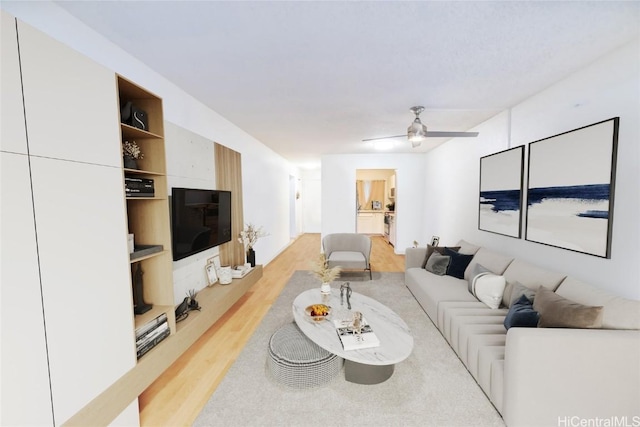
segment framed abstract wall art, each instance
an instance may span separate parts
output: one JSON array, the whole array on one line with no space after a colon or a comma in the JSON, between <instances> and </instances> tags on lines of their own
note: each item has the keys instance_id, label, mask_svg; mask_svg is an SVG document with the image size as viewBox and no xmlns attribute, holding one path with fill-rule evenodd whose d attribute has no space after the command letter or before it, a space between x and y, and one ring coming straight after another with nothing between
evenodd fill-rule
<instances>
[{"instance_id":1,"label":"framed abstract wall art","mask_svg":"<svg viewBox=\"0 0 640 427\"><path fill-rule=\"evenodd\" d=\"M617 117L544 139L529 144L527 206L525 239L530 241L606 258L610 258L619 118Z\"/></svg>"},{"instance_id":2,"label":"framed abstract wall art","mask_svg":"<svg viewBox=\"0 0 640 427\"><path fill-rule=\"evenodd\" d=\"M521 223L524 153L524 145L482 157L480 161L479 221L478 229L517 238L521 238Z\"/></svg>"}]
</instances>

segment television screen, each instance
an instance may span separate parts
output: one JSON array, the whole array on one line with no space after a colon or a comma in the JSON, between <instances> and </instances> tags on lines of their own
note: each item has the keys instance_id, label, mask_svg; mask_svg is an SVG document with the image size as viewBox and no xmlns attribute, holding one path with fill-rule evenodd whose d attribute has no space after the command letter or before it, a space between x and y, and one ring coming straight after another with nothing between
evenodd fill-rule
<instances>
[{"instance_id":1,"label":"television screen","mask_svg":"<svg viewBox=\"0 0 640 427\"><path fill-rule=\"evenodd\" d=\"M173 261L176 261L186 257L216 246L231 240L231 191L178 188L172 188L171 212Z\"/></svg>"}]
</instances>

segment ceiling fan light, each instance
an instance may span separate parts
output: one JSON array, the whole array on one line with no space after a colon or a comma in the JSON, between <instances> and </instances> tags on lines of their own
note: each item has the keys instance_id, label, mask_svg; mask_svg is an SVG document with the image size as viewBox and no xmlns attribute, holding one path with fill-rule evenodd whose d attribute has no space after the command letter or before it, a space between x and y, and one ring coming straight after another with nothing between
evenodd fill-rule
<instances>
[{"instance_id":1,"label":"ceiling fan light","mask_svg":"<svg viewBox=\"0 0 640 427\"><path fill-rule=\"evenodd\" d=\"M407 131L408 138L414 148L418 147L423 140L427 135L427 127L421 123L420 119L417 117L408 128Z\"/></svg>"}]
</instances>

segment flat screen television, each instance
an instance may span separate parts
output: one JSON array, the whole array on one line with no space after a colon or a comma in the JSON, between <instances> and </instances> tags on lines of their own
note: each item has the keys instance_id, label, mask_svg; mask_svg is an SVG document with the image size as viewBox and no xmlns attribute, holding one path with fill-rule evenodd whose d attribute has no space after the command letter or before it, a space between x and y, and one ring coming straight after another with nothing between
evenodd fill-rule
<instances>
[{"instance_id":1,"label":"flat screen television","mask_svg":"<svg viewBox=\"0 0 640 427\"><path fill-rule=\"evenodd\" d=\"M171 214L172 242L173 260L176 261L205 250L214 247L231 240L231 191L181 188L172 188Z\"/></svg>"}]
</instances>

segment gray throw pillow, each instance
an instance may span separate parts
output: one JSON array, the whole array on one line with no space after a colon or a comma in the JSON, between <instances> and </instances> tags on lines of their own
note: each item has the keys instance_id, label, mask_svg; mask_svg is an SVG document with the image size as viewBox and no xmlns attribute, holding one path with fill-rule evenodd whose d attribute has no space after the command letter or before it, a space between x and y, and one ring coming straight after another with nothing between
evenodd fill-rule
<instances>
[{"instance_id":1,"label":"gray throw pillow","mask_svg":"<svg viewBox=\"0 0 640 427\"><path fill-rule=\"evenodd\" d=\"M443 275L446 273L450 260L450 256L441 255L435 251L429 258L426 263L425 270L437 275Z\"/></svg>"},{"instance_id":2,"label":"gray throw pillow","mask_svg":"<svg viewBox=\"0 0 640 427\"><path fill-rule=\"evenodd\" d=\"M442 255L446 255L445 251L447 248L453 250L453 251L457 251L461 248L459 246L453 247L446 247L436 246L436 247L429 245L427 245L427 251L425 257L423 261L422 268L426 268L427 261L434 252L438 253Z\"/></svg>"},{"instance_id":3,"label":"gray throw pillow","mask_svg":"<svg viewBox=\"0 0 640 427\"><path fill-rule=\"evenodd\" d=\"M525 286L518 282L510 283L510 294L503 299L503 303L508 307L510 307L524 295L529 301L533 301L536 293L536 291Z\"/></svg>"}]
</instances>

